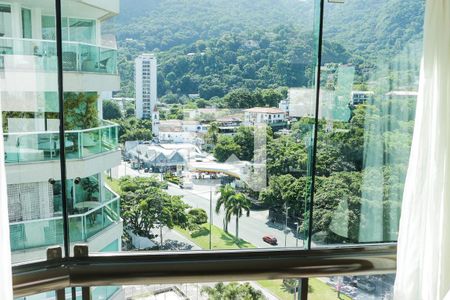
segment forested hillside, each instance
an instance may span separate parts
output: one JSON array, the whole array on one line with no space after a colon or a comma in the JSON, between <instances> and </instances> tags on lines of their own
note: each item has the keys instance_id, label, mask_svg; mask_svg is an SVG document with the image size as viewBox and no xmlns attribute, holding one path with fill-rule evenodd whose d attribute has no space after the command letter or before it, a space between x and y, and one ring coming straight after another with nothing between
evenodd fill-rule
<instances>
[{"instance_id":1,"label":"forested hillside","mask_svg":"<svg viewBox=\"0 0 450 300\"><path fill-rule=\"evenodd\" d=\"M120 50L119 68L122 81L122 95L132 96L134 92L133 78L134 70L133 60L141 52L154 52L158 54L158 96L168 93L181 94L200 93L203 98L219 97L236 88L243 87L250 89L283 86L303 86L310 83L314 56L313 29L313 1L283 0L262 0L258 1L244 0L121 0L121 13L114 24ZM423 0L405 0L367 1L347 0L345 5L327 3L325 13L325 33L324 54L325 62L346 63L351 62L357 66L370 65L366 58L375 59L381 55L398 53L410 41L420 38L423 10ZM411 28L406 33L400 28Z\"/></svg>"}]
</instances>

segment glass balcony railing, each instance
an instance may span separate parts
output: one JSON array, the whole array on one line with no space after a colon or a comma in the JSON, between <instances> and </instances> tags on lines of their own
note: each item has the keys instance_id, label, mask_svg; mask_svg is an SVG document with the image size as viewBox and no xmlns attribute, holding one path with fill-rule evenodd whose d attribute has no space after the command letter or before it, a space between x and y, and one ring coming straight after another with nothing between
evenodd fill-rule
<instances>
[{"instance_id":1,"label":"glass balcony railing","mask_svg":"<svg viewBox=\"0 0 450 300\"><path fill-rule=\"evenodd\" d=\"M59 133L56 131L43 131L39 132L4 133L5 159L5 163L25 163L60 159L60 151ZM94 155L111 151L116 150L118 146L118 125L103 120L103 126L84 130L70 130L65 132L65 150L67 159L82 159Z\"/></svg>"},{"instance_id":2,"label":"glass balcony railing","mask_svg":"<svg viewBox=\"0 0 450 300\"><path fill-rule=\"evenodd\" d=\"M105 200L94 205L93 201L87 201L85 206L86 212L69 216L69 232L71 242L86 241L101 231L120 220L120 198L112 192L105 188L109 193ZM30 249L28 248L44 247L54 245L59 245L63 243L63 223L62 216L50 218L10 223L11 251ZM75 205L82 207L84 202L80 202ZM111 195L115 196L108 200Z\"/></svg>"},{"instance_id":3,"label":"glass balcony railing","mask_svg":"<svg viewBox=\"0 0 450 300\"><path fill-rule=\"evenodd\" d=\"M57 72L56 46L56 42L49 40L26 39L6 38L2 37L0 40L0 68L4 69L7 68L15 70L31 69L35 71L39 71ZM63 49L62 58L64 71L81 72L87 72L111 74L118 75L117 66L117 49L77 42L63 41ZM21 55L21 59L16 58Z\"/></svg>"}]
</instances>

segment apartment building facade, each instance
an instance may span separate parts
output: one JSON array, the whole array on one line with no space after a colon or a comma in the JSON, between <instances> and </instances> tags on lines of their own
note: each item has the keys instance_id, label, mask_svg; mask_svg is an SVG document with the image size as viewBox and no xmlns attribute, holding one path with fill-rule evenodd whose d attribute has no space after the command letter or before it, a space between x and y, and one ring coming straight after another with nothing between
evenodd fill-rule
<instances>
[{"instance_id":1,"label":"apartment building facade","mask_svg":"<svg viewBox=\"0 0 450 300\"><path fill-rule=\"evenodd\" d=\"M104 172L120 163L117 125L101 119L101 101L97 99L101 91L119 90L120 84L117 68L117 48L111 40L106 40L102 32L102 23L119 13L119 0L108 1L78 0L64 3L62 20L62 48L65 127L64 142L60 143L57 62L56 25L54 1L40 1L10 0L0 2L0 106L4 139L11 246L13 264L46 259L46 249L51 246L62 245L64 240L62 199L66 196L69 219L69 239L71 244L86 243L93 252L121 250L122 222L120 215L120 198L104 182ZM66 163L66 183L62 182L60 165L62 143L64 147ZM109 296L118 291L109 289ZM65 183L66 195L61 194Z\"/></svg>"},{"instance_id":2,"label":"apartment building facade","mask_svg":"<svg viewBox=\"0 0 450 300\"><path fill-rule=\"evenodd\" d=\"M140 119L153 119L152 113L154 110L157 103L157 60L155 54L142 54L135 59L135 86L136 108L136 117Z\"/></svg>"}]
</instances>

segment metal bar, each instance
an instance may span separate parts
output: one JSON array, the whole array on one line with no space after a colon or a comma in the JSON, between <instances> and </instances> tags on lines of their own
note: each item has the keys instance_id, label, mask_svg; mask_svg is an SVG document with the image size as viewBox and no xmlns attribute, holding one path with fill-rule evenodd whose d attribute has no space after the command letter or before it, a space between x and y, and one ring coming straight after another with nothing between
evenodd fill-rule
<instances>
[{"instance_id":1,"label":"metal bar","mask_svg":"<svg viewBox=\"0 0 450 300\"><path fill-rule=\"evenodd\" d=\"M309 282L308 278L304 278L300 279L300 292L299 299L303 300L307 300L308 298L308 288Z\"/></svg>"},{"instance_id":2,"label":"metal bar","mask_svg":"<svg viewBox=\"0 0 450 300\"><path fill-rule=\"evenodd\" d=\"M59 247L48 248L47 251L47 259L48 261L55 260L61 260L62 258L62 248L58 246ZM65 300L65 293L64 289L56 289L55 292L56 300Z\"/></svg>"},{"instance_id":3,"label":"metal bar","mask_svg":"<svg viewBox=\"0 0 450 300\"><path fill-rule=\"evenodd\" d=\"M64 288L71 285L68 270L65 266L64 259L58 259L54 259L40 262L14 266L13 285L15 297L26 296L48 291L65 289Z\"/></svg>"},{"instance_id":4,"label":"metal bar","mask_svg":"<svg viewBox=\"0 0 450 300\"><path fill-rule=\"evenodd\" d=\"M74 257L79 258L84 258L89 256L89 249L87 245L75 245L74 250ZM83 287L82 288L82 300L91 300L90 286L85 286Z\"/></svg>"},{"instance_id":5,"label":"metal bar","mask_svg":"<svg viewBox=\"0 0 450 300\"><path fill-rule=\"evenodd\" d=\"M166 252L141 252L109 254L98 254L87 257L77 257L67 258L62 261L59 267L55 267L51 262L45 262L13 268L14 290L16 297L31 295L40 292L64 288L70 286L82 287L112 285L141 285L168 283L207 282L294 278L323 277L339 275L360 275L394 273L396 268L396 244L390 244L330 249L300 250L293 248L274 250L263 249L216 251Z\"/></svg>"},{"instance_id":6,"label":"metal bar","mask_svg":"<svg viewBox=\"0 0 450 300\"><path fill-rule=\"evenodd\" d=\"M320 1L319 24L318 48L317 51L317 67L315 87L316 89L316 99L314 127L313 150L311 166L312 166L311 179L310 198L308 210L309 215L308 226L307 249L311 249L312 242L313 226L313 210L314 202L315 184L316 166L317 146L317 142L319 123L319 111L320 107L319 103L320 99L320 81L321 75L322 53L323 26L324 8L324 0L317 0Z\"/></svg>"},{"instance_id":7,"label":"metal bar","mask_svg":"<svg viewBox=\"0 0 450 300\"><path fill-rule=\"evenodd\" d=\"M58 90L59 112L59 120L60 124L59 128L60 158L61 185L62 201L63 226L64 256L69 258L70 254L70 247L69 226L66 186L66 168L65 151L64 106L63 72L63 63L62 56L63 52L62 45L62 21L61 0L55 0L56 35L57 60L58 70Z\"/></svg>"}]
</instances>

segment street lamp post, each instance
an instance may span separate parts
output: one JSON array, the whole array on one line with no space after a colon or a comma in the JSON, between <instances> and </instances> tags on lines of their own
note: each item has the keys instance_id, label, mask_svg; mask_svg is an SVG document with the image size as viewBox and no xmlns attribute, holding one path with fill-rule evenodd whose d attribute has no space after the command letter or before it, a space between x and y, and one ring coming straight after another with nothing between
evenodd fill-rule
<instances>
[{"instance_id":1,"label":"street lamp post","mask_svg":"<svg viewBox=\"0 0 450 300\"><path fill-rule=\"evenodd\" d=\"M210 209L209 232L209 248L211 251L212 247L212 224L213 220L212 207L212 189L210 185Z\"/></svg>"},{"instance_id":2,"label":"street lamp post","mask_svg":"<svg viewBox=\"0 0 450 300\"><path fill-rule=\"evenodd\" d=\"M299 232L298 230L299 226L299 222L295 222L294 224L296 225L296 230L295 234L296 240L296 247L298 247L298 238Z\"/></svg>"},{"instance_id":3,"label":"street lamp post","mask_svg":"<svg viewBox=\"0 0 450 300\"><path fill-rule=\"evenodd\" d=\"M285 227L284 231L285 235L285 247L287 247L287 235L289 231L288 228L287 224L288 220L288 210L291 208L287 206L287 203L285 203Z\"/></svg>"}]
</instances>

